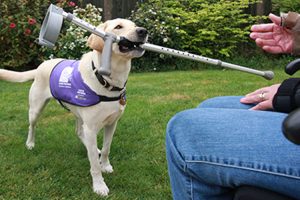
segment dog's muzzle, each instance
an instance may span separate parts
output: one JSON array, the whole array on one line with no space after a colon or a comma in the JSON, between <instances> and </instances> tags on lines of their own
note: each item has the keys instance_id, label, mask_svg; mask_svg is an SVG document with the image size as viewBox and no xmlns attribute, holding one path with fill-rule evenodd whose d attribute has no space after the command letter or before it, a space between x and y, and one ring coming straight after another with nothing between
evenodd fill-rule
<instances>
[{"instance_id":1,"label":"dog's muzzle","mask_svg":"<svg viewBox=\"0 0 300 200\"><path fill-rule=\"evenodd\" d=\"M118 44L121 52L124 53L135 50L142 51L144 51L144 49L140 47L140 45L145 43L147 38L148 32L145 28L137 28L136 31L137 36L139 41L132 41L122 36Z\"/></svg>"},{"instance_id":2,"label":"dog's muzzle","mask_svg":"<svg viewBox=\"0 0 300 200\"><path fill-rule=\"evenodd\" d=\"M124 53L135 50L144 50L138 45L145 44L142 42L134 42L127 39L123 37L122 37L119 43L118 43L120 51L123 53Z\"/></svg>"}]
</instances>

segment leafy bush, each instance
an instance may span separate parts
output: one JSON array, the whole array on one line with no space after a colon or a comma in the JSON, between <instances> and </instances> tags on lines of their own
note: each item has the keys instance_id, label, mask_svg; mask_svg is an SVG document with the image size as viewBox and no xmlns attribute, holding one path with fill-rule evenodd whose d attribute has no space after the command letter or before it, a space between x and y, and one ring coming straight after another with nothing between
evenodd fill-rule
<instances>
[{"instance_id":1,"label":"leafy bush","mask_svg":"<svg viewBox=\"0 0 300 200\"><path fill-rule=\"evenodd\" d=\"M287 12L289 11L298 12L299 14L300 10L300 5L299 0L284 0L286 1L278 0L274 0L272 1L273 7L272 5L273 9L272 7L273 12L277 13L282 12Z\"/></svg>"},{"instance_id":2,"label":"leafy bush","mask_svg":"<svg viewBox=\"0 0 300 200\"><path fill-rule=\"evenodd\" d=\"M38 16L39 10L39 5L44 0L38 1L28 1L6 0L2 0L0 5L0 9L3 15L0 21L0 59L1 67L5 67L9 66L16 67L21 65L30 61L32 56L36 56L37 47L34 43L35 38L39 31L39 24L40 16Z\"/></svg>"},{"instance_id":3,"label":"leafy bush","mask_svg":"<svg viewBox=\"0 0 300 200\"><path fill-rule=\"evenodd\" d=\"M90 51L89 47L86 45L88 37L91 33L83 29L72 23L67 25L66 30L61 33L57 42L56 46L52 49L46 48L48 47L43 47L43 55L45 59L53 58L56 57L72 59L78 59L86 52ZM101 8L97 8L91 4L87 4L85 8L79 8L77 5L73 11L73 14L79 18L95 26L99 25L101 21L101 14L102 10Z\"/></svg>"},{"instance_id":4,"label":"leafy bush","mask_svg":"<svg viewBox=\"0 0 300 200\"><path fill-rule=\"evenodd\" d=\"M47 9L50 3L55 3L54 1L46 0L2 0L0 5L0 9L3 15L0 21L0 59L1 67L8 68L17 68L28 64L33 61L38 61L40 56L40 46L35 41L39 34L41 24ZM70 10L74 7L74 3L72 1L60 0L56 3L59 7L63 7L68 10Z\"/></svg>"},{"instance_id":5,"label":"leafy bush","mask_svg":"<svg viewBox=\"0 0 300 200\"><path fill-rule=\"evenodd\" d=\"M251 4L257 2L256 0L239 0L235 1L231 0L191 0L187 1L183 0L149 0L144 3L139 4L138 9L132 13L131 19L141 26L147 28L150 34L149 42L155 44L177 49L187 51L205 56L222 57L229 57L234 53L240 44L248 41L249 36L249 27L258 19L244 12L247 7ZM172 65L176 62L168 56L160 55L160 58L152 53L147 53L144 59L149 59L152 63L157 65L160 59L164 59ZM142 60L136 63L138 69L144 66L144 61Z\"/></svg>"},{"instance_id":6,"label":"leafy bush","mask_svg":"<svg viewBox=\"0 0 300 200\"><path fill-rule=\"evenodd\" d=\"M23 68L30 63L35 62L34 67L39 62L50 57L79 58L87 49L86 45L87 33L75 25L64 23L63 29L60 35L57 46L53 49L49 49L42 47L35 42L38 37L41 25L47 9L52 2L68 12L72 12L74 9L74 14L92 24L97 25L100 23L101 17L101 9L98 9L89 4L83 9L76 5L73 1L65 0L2 0L1 2L0 9L3 15L2 19L0 21L0 58L1 68ZM75 1L80 4L81 4L81 1Z\"/></svg>"}]
</instances>

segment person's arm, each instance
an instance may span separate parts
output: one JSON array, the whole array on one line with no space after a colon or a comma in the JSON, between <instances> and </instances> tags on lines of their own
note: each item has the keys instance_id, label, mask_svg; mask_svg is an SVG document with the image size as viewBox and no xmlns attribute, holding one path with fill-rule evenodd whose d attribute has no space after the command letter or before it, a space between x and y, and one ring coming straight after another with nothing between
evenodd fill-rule
<instances>
[{"instance_id":1,"label":"person's arm","mask_svg":"<svg viewBox=\"0 0 300 200\"><path fill-rule=\"evenodd\" d=\"M256 44L264 50L271 53L289 53L296 54L300 55L300 14L293 12L289 12L288 14L284 14L280 17L272 14L269 15L270 20L274 23L254 25L251 28L252 33L250 35L251 38L255 40ZM277 84L267 87L261 88L257 90L246 95L240 101L241 103L250 104L257 104L250 110L273 110L281 112L290 112L296 108L300 107L300 79L287 79L281 84Z\"/></svg>"},{"instance_id":2,"label":"person's arm","mask_svg":"<svg viewBox=\"0 0 300 200\"><path fill-rule=\"evenodd\" d=\"M296 55L300 55L300 16L298 13L292 12L287 13L289 14L283 14L281 17L281 26L291 30L293 38L292 54Z\"/></svg>"}]
</instances>

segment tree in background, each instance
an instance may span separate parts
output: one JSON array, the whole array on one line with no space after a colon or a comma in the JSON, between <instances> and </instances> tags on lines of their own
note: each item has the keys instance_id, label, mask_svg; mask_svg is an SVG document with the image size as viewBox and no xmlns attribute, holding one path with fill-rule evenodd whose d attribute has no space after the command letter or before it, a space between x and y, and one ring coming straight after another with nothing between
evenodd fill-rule
<instances>
[{"instance_id":1,"label":"tree in background","mask_svg":"<svg viewBox=\"0 0 300 200\"><path fill-rule=\"evenodd\" d=\"M261 2L257 3L256 6L256 14L262 16L267 15L271 12L272 8L272 0L261 0Z\"/></svg>"},{"instance_id":2,"label":"tree in background","mask_svg":"<svg viewBox=\"0 0 300 200\"><path fill-rule=\"evenodd\" d=\"M112 4L112 0L104 0L104 4L103 8L104 12L104 20L107 20L112 19L112 9L113 5Z\"/></svg>"}]
</instances>

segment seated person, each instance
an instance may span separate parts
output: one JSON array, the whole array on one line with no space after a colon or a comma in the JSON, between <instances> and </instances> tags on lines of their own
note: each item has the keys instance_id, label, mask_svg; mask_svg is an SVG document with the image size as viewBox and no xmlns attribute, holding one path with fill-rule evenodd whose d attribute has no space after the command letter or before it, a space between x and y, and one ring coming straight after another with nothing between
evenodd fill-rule
<instances>
[{"instance_id":1,"label":"seated person","mask_svg":"<svg viewBox=\"0 0 300 200\"><path fill-rule=\"evenodd\" d=\"M169 121L167 129L166 144L168 167L173 197L176 200L198 199L203 200L219 200L233 199L236 187L247 185L268 189L300 200L300 147L292 143L285 138L281 129L283 120L291 110L295 109L294 105L283 105L278 100L281 91L286 85L286 80L281 84L277 84L259 89L243 97L237 96L216 97L202 102L199 107L178 113ZM281 17L270 14L269 17L273 23L256 25L252 26L251 38L255 40L257 45L267 52L274 53L285 53L300 54L300 16L296 13L290 13Z\"/></svg>"}]
</instances>

